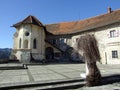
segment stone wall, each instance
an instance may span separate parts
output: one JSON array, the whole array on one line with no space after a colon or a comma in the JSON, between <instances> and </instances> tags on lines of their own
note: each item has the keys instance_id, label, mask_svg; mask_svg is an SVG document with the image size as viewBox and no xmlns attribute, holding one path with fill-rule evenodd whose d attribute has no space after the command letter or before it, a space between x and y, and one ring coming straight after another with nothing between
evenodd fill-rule
<instances>
[{"instance_id":1,"label":"stone wall","mask_svg":"<svg viewBox=\"0 0 120 90\"><path fill-rule=\"evenodd\" d=\"M92 30L76 35L75 35L71 38L71 42L70 46L74 48L75 50L76 48L77 39L81 36L88 33L91 34L95 35L96 38L98 42L98 47L100 52L101 58L101 63L104 64L120 64L120 24L118 23L111 25L98 28L94 30ZM117 51L118 53L118 58L112 58L112 51ZM115 37L110 37L110 32L113 30L115 30Z\"/></svg>"},{"instance_id":2,"label":"stone wall","mask_svg":"<svg viewBox=\"0 0 120 90\"><path fill-rule=\"evenodd\" d=\"M24 54L21 54L25 52L21 51L23 49L30 49L29 53L37 53L35 54L39 56L35 56L35 58L42 59L46 58L45 57L44 54L45 56L45 41L44 43L45 37L45 33L43 28L36 25L28 24L24 24L19 27L17 29L16 33L14 35L14 48L12 48L18 50L18 52L17 50L15 54L17 58L18 59L20 60L24 58L20 56ZM34 39L36 39L36 48L33 47ZM42 58L39 58L40 55Z\"/></svg>"}]
</instances>

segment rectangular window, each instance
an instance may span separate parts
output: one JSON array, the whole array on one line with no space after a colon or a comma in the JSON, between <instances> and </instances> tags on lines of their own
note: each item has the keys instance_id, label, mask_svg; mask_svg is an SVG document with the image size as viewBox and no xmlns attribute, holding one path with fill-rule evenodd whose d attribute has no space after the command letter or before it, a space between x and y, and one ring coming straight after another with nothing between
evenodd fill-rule
<instances>
[{"instance_id":1,"label":"rectangular window","mask_svg":"<svg viewBox=\"0 0 120 90\"><path fill-rule=\"evenodd\" d=\"M112 58L118 58L118 54L117 50L113 50L115 51L112 51Z\"/></svg>"},{"instance_id":2,"label":"rectangular window","mask_svg":"<svg viewBox=\"0 0 120 90\"><path fill-rule=\"evenodd\" d=\"M116 30L112 30L111 32L110 30L110 37L117 37Z\"/></svg>"}]
</instances>

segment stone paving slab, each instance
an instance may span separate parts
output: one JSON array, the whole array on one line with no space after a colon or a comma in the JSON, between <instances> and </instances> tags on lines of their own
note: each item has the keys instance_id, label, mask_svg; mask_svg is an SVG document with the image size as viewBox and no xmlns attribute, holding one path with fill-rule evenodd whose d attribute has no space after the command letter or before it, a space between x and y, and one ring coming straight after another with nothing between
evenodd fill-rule
<instances>
[{"instance_id":1,"label":"stone paving slab","mask_svg":"<svg viewBox=\"0 0 120 90\"><path fill-rule=\"evenodd\" d=\"M10 83L14 83L25 82L29 81L28 75L26 70L1 70L0 73L0 84Z\"/></svg>"},{"instance_id":2,"label":"stone paving slab","mask_svg":"<svg viewBox=\"0 0 120 90\"><path fill-rule=\"evenodd\" d=\"M46 74L48 75L41 74L43 75L39 74L41 75L33 75L34 79L34 81L38 81L51 80L56 80L61 79L62 80L66 78L67 77L64 77L58 74Z\"/></svg>"},{"instance_id":3,"label":"stone paving slab","mask_svg":"<svg viewBox=\"0 0 120 90\"><path fill-rule=\"evenodd\" d=\"M80 75L81 73L85 73L85 65L83 64L57 64L55 65L28 65L28 69L18 70L0 70L0 85L4 84L13 83L27 82L42 81L51 80L51 81L55 80L59 80L62 79L60 80L75 78L81 78ZM106 65L98 64L98 66L101 72L102 76L106 75L119 74L120 76L120 65ZM0 64L0 66L9 66L16 65L14 64L9 64L11 65L7 64ZM120 87L119 85L115 85L112 87ZM108 85L103 86L106 87L106 88L110 86ZM94 86L93 89L90 90L94 90ZM16 64L17 65L19 66L19 64ZM88 88L84 89L87 90L87 89ZM103 87L99 87L102 88L103 88Z\"/></svg>"}]
</instances>

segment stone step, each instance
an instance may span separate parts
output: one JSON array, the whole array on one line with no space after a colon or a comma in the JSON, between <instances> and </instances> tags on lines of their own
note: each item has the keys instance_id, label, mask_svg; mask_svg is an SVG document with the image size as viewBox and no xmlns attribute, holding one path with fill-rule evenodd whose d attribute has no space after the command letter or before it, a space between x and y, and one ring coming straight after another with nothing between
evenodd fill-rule
<instances>
[{"instance_id":1,"label":"stone step","mask_svg":"<svg viewBox=\"0 0 120 90\"><path fill-rule=\"evenodd\" d=\"M23 69L27 69L27 66L22 64L21 65L17 65L5 66L0 66L0 70L10 70Z\"/></svg>"},{"instance_id":2,"label":"stone step","mask_svg":"<svg viewBox=\"0 0 120 90\"><path fill-rule=\"evenodd\" d=\"M85 82L74 82L70 83L66 83L62 84L64 83L60 84L57 84L44 86L30 87L25 88L21 88L19 89L26 90L57 90L70 89L80 88L84 86L85 84ZM13 90L14 90L14 89L13 88Z\"/></svg>"},{"instance_id":3,"label":"stone step","mask_svg":"<svg viewBox=\"0 0 120 90\"><path fill-rule=\"evenodd\" d=\"M49 81L37 82L31 82L17 83L5 84L1 84L0 86L0 90L2 89L2 90L6 89L4 90L8 89L6 90L10 89L14 90L12 89L20 89L24 90L28 88L30 88L28 90L32 89L31 90L37 89L42 90L51 90L59 88L67 88L71 87L69 88L74 87L79 87L77 86L82 87L84 85L85 81L84 79L76 78L74 79L60 80Z\"/></svg>"},{"instance_id":4,"label":"stone step","mask_svg":"<svg viewBox=\"0 0 120 90\"><path fill-rule=\"evenodd\" d=\"M4 84L0 84L0 90L6 90L10 89L15 90L13 89L18 90L16 89L25 90L37 90L35 89L42 90L56 90L71 89L80 88L84 86L85 84L85 79L79 78L74 78L72 79L60 80L48 81L44 81L40 82L42 81L32 82L28 82L18 83ZM100 85L100 86L109 84L113 83L120 82L120 75L109 75L111 76L106 76L102 77L102 81Z\"/></svg>"}]
</instances>

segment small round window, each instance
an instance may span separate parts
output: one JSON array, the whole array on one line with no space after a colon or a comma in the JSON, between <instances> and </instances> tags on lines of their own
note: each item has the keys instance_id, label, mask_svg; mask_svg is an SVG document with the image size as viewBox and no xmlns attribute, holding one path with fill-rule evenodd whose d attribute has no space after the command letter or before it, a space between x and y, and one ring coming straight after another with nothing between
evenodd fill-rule
<instances>
[{"instance_id":1,"label":"small round window","mask_svg":"<svg viewBox=\"0 0 120 90\"><path fill-rule=\"evenodd\" d=\"M29 34L31 33L27 32L26 31L25 36L29 36Z\"/></svg>"}]
</instances>

